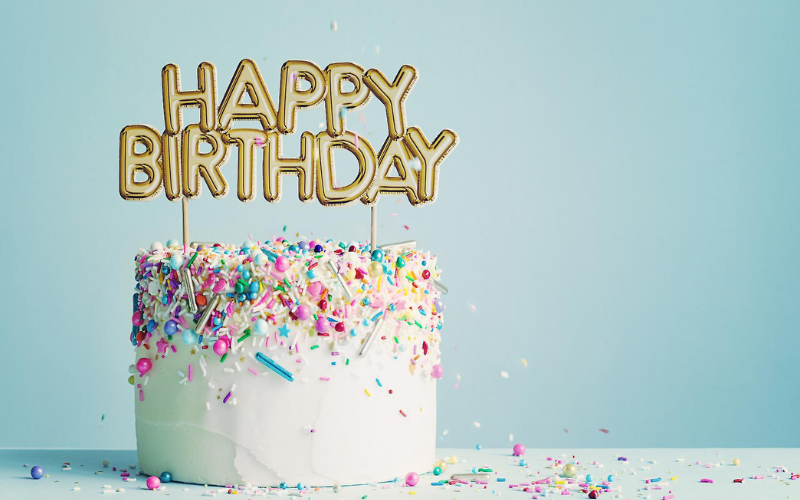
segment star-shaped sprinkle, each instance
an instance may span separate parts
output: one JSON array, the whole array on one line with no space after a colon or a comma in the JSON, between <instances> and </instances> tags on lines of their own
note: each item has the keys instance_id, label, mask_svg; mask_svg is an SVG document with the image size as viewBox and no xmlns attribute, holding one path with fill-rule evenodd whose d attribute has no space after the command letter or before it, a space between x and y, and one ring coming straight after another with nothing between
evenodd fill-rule
<instances>
[{"instance_id":1,"label":"star-shaped sprinkle","mask_svg":"<svg viewBox=\"0 0 800 500\"><path fill-rule=\"evenodd\" d=\"M288 333L291 331L285 323L283 326L278 329L280 333L279 336L288 338Z\"/></svg>"},{"instance_id":2,"label":"star-shaped sprinkle","mask_svg":"<svg viewBox=\"0 0 800 500\"><path fill-rule=\"evenodd\" d=\"M163 337L156 342L158 353L159 354L165 354L168 346L169 344Z\"/></svg>"}]
</instances>

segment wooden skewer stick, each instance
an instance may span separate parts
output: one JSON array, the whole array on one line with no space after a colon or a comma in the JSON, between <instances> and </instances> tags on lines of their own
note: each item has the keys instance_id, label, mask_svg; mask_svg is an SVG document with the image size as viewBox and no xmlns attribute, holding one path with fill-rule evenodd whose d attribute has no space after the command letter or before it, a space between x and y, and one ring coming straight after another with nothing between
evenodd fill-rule
<instances>
[{"instance_id":1,"label":"wooden skewer stick","mask_svg":"<svg viewBox=\"0 0 800 500\"><path fill-rule=\"evenodd\" d=\"M377 204L371 206L371 250L374 251L377 247Z\"/></svg>"},{"instance_id":2,"label":"wooden skewer stick","mask_svg":"<svg viewBox=\"0 0 800 500\"><path fill-rule=\"evenodd\" d=\"M188 208L188 199L184 196L182 199L182 218L183 240L184 252L187 252L190 245L189 236L189 231Z\"/></svg>"}]
</instances>

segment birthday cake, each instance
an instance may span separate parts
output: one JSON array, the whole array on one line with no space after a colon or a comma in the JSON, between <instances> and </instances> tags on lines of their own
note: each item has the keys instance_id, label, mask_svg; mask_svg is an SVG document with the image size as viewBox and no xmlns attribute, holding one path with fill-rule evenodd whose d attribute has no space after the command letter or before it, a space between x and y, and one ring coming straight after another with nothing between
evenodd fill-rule
<instances>
[{"instance_id":1,"label":"birthday cake","mask_svg":"<svg viewBox=\"0 0 800 500\"><path fill-rule=\"evenodd\" d=\"M144 474L158 476L169 471L172 480L198 484L302 487L387 481L410 472L430 471L434 463L436 416L436 379L441 378L440 341L443 309L436 256L417 250L413 241L371 249L368 245L327 240L291 242L281 237L265 242L246 241L243 245L201 244L185 249L172 239L166 246L156 243L136 255L136 290L133 296L133 327L130 339L135 349L133 376L139 467Z\"/></svg>"}]
</instances>

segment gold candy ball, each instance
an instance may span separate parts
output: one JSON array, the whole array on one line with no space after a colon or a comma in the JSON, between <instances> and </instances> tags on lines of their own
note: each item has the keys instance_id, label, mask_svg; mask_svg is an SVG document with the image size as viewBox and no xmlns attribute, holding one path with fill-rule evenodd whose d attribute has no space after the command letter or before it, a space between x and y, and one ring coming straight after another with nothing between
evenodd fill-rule
<instances>
[{"instance_id":1,"label":"gold candy ball","mask_svg":"<svg viewBox=\"0 0 800 500\"><path fill-rule=\"evenodd\" d=\"M383 267L381 263L377 262L373 262L371 263L370 263L368 271L371 277L377 277L383 273Z\"/></svg>"},{"instance_id":2,"label":"gold candy ball","mask_svg":"<svg viewBox=\"0 0 800 500\"><path fill-rule=\"evenodd\" d=\"M453 455L448 460L448 461L450 464L454 464L458 463L458 460L457 456Z\"/></svg>"},{"instance_id":3,"label":"gold candy ball","mask_svg":"<svg viewBox=\"0 0 800 500\"><path fill-rule=\"evenodd\" d=\"M439 460L435 462L434 467L438 467L440 468L442 472L446 471L448 465L446 460Z\"/></svg>"},{"instance_id":4,"label":"gold candy ball","mask_svg":"<svg viewBox=\"0 0 800 500\"><path fill-rule=\"evenodd\" d=\"M733 460L733 465L735 466L739 466L741 464L741 460L737 458Z\"/></svg>"},{"instance_id":5,"label":"gold candy ball","mask_svg":"<svg viewBox=\"0 0 800 500\"><path fill-rule=\"evenodd\" d=\"M577 469L575 465L570 463L571 464L566 464L563 468L563 475L568 478L572 478L576 476L577 472Z\"/></svg>"}]
</instances>

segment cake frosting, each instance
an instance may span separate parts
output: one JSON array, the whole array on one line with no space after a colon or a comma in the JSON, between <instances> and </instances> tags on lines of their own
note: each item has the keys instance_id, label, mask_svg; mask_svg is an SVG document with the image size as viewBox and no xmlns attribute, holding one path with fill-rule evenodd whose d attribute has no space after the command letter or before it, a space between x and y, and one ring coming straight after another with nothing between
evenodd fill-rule
<instances>
[{"instance_id":1,"label":"cake frosting","mask_svg":"<svg viewBox=\"0 0 800 500\"><path fill-rule=\"evenodd\" d=\"M239 484L302 487L384 481L433 468L436 427L436 379L441 377L440 332L443 325L440 274L434 254L417 250L413 242L383 246L371 252L369 245L328 240L297 241L275 238L265 242L246 241L243 245L201 244L185 249L176 242L156 243L136 255L136 276L131 337L136 363L132 365L139 467L144 474L159 475L167 470L176 481L216 485Z\"/></svg>"}]
</instances>

